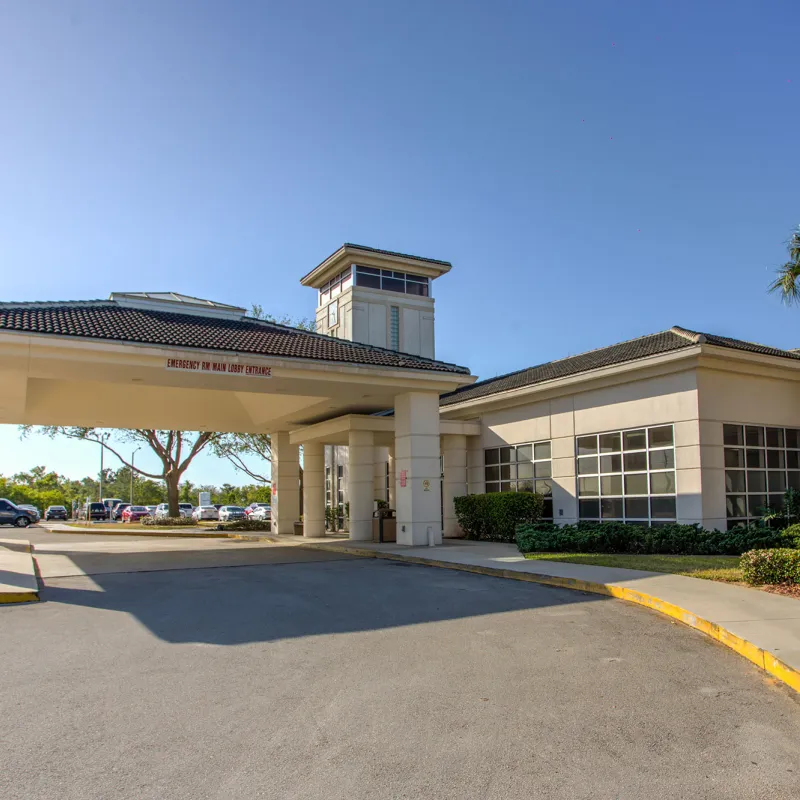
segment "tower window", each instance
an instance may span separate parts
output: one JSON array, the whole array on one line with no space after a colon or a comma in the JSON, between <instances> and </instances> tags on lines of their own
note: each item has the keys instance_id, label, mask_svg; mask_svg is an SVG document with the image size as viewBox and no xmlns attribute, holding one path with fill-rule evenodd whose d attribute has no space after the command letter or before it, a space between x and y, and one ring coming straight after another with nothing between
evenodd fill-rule
<instances>
[{"instance_id":1,"label":"tower window","mask_svg":"<svg viewBox=\"0 0 800 800\"><path fill-rule=\"evenodd\" d=\"M397 351L400 351L400 338L399 307L395 306L390 306L390 349Z\"/></svg>"},{"instance_id":2,"label":"tower window","mask_svg":"<svg viewBox=\"0 0 800 800\"><path fill-rule=\"evenodd\" d=\"M332 328L338 325L338 300L333 300L328 306L328 327Z\"/></svg>"},{"instance_id":3,"label":"tower window","mask_svg":"<svg viewBox=\"0 0 800 800\"><path fill-rule=\"evenodd\" d=\"M357 266L355 277L357 286L420 296L429 296L429 278L422 276L389 270Z\"/></svg>"}]
</instances>

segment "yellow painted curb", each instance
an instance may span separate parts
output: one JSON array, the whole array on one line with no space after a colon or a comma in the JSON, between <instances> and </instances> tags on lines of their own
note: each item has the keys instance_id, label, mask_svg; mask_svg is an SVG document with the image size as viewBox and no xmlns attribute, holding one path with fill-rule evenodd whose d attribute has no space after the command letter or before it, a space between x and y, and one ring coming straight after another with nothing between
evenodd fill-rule
<instances>
[{"instance_id":1,"label":"yellow painted curb","mask_svg":"<svg viewBox=\"0 0 800 800\"><path fill-rule=\"evenodd\" d=\"M356 547L341 547L334 545L307 543L305 547L336 552L345 552L352 555L402 561L430 566L536 583L609 596L653 609L705 634L733 650L800 694L800 670L785 664L773 654L734 634L721 626L680 607L649 594L618 585L598 583L576 579L498 568L448 562L396 553L387 553Z\"/></svg>"},{"instance_id":2,"label":"yellow painted curb","mask_svg":"<svg viewBox=\"0 0 800 800\"><path fill-rule=\"evenodd\" d=\"M32 592L5 592L0 594L0 604L10 604L30 602L36 602L40 600L38 593Z\"/></svg>"}]
</instances>

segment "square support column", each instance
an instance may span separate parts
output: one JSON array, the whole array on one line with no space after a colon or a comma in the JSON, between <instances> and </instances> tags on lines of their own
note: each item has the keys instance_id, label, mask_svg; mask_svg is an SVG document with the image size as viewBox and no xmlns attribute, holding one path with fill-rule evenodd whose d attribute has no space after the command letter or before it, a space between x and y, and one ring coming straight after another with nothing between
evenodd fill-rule
<instances>
[{"instance_id":1,"label":"square support column","mask_svg":"<svg viewBox=\"0 0 800 800\"><path fill-rule=\"evenodd\" d=\"M437 393L413 392L397 396L395 403L395 451L397 530L397 543L417 546L428 545L431 539L435 545L442 542L441 515L441 486L439 408L439 398Z\"/></svg>"},{"instance_id":2,"label":"square support column","mask_svg":"<svg viewBox=\"0 0 800 800\"><path fill-rule=\"evenodd\" d=\"M442 490L443 504L444 530L443 534L445 538L462 538L464 534L458 523L454 505L454 498L467 495L467 435L442 435L443 483Z\"/></svg>"},{"instance_id":3,"label":"square support column","mask_svg":"<svg viewBox=\"0 0 800 800\"><path fill-rule=\"evenodd\" d=\"M323 537L325 533L325 473L324 444L315 442L303 444L303 537Z\"/></svg>"},{"instance_id":4,"label":"square support column","mask_svg":"<svg viewBox=\"0 0 800 800\"><path fill-rule=\"evenodd\" d=\"M271 474L272 478L272 532L278 534L293 534L295 521L299 520L299 447L290 443L288 433L271 434L272 466Z\"/></svg>"},{"instance_id":5,"label":"square support column","mask_svg":"<svg viewBox=\"0 0 800 800\"><path fill-rule=\"evenodd\" d=\"M372 541L372 522L374 483L373 467L374 449L374 437L371 431L351 431L349 433L348 460L349 526L349 536L350 540Z\"/></svg>"}]
</instances>

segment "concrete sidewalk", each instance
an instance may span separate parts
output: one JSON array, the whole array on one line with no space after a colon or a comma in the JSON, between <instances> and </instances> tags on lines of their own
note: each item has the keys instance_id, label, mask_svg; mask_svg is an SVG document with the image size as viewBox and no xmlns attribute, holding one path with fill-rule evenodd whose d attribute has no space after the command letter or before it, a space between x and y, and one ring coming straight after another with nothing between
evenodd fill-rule
<instances>
[{"instance_id":1,"label":"concrete sidewalk","mask_svg":"<svg viewBox=\"0 0 800 800\"><path fill-rule=\"evenodd\" d=\"M577 589L624 599L661 611L715 638L800 692L800 600L748 588L672 574L525 559L515 545L457 540L452 540L439 547L411 547L367 542L306 540L296 544L366 556L389 558ZM294 538L286 536L286 545Z\"/></svg>"},{"instance_id":2,"label":"concrete sidewalk","mask_svg":"<svg viewBox=\"0 0 800 800\"><path fill-rule=\"evenodd\" d=\"M10 603L31 602L39 599L39 588L29 542L25 541L9 539L0 539L0 604Z\"/></svg>"}]
</instances>

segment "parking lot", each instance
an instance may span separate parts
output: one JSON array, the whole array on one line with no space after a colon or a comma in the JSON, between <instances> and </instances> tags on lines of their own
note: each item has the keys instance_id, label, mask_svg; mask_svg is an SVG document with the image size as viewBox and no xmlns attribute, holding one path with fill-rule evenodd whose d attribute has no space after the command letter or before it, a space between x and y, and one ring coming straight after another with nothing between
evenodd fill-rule
<instances>
[{"instance_id":1,"label":"parking lot","mask_svg":"<svg viewBox=\"0 0 800 800\"><path fill-rule=\"evenodd\" d=\"M222 540L142 539L51 534L33 527L26 536L35 541L44 586L41 603L0 609L3 667L0 763L0 795L42 798L491 798L796 797L800 762L800 705L795 696L722 646L655 613L594 595L471 574L288 547Z\"/></svg>"}]
</instances>

